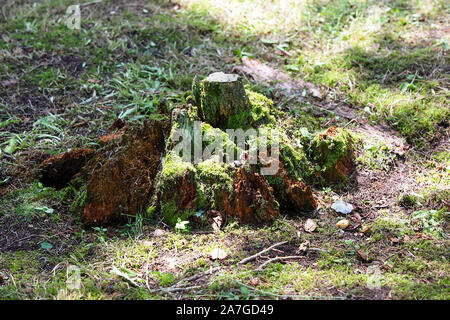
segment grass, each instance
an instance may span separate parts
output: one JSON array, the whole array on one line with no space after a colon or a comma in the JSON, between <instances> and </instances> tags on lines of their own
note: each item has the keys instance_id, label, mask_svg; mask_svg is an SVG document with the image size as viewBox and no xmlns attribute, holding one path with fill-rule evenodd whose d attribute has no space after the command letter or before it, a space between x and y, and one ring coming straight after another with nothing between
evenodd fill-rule
<instances>
[{"instance_id":1,"label":"grass","mask_svg":"<svg viewBox=\"0 0 450 320\"><path fill-rule=\"evenodd\" d=\"M69 30L64 21L66 9L74 1L50 0L37 3L23 0L3 8L0 25L0 297L6 299L274 299L294 298L301 299L449 299L448 211L449 153L445 138L448 133L448 44L450 40L446 28L450 7L443 1L229 1L182 0L172 1L138 1L131 5L122 0L102 1L81 1L81 30ZM398 155L386 141L362 135L357 162L359 171L378 178L393 177L402 165L409 169L405 189L387 196L387 208L380 210L371 207L386 196L369 189L362 195L329 189L316 191L323 202L320 210L310 217L282 215L270 226L258 229L231 222L219 233L193 228L187 234L148 220L133 219L125 226L85 228L69 209L77 191L70 189L57 190L40 185L36 180L36 168L45 157L79 147L93 146L117 117L132 123L168 114L176 105L184 103L195 74L204 76L214 71L230 71L245 56L256 58L298 79L309 81L320 87L326 96L320 102L308 96L296 101L263 85L244 79L247 88L272 98L275 106L283 105L281 123L295 137L302 126L312 132L320 130L331 121L355 131L363 123L389 126L411 146L406 155ZM328 207L341 196L370 207L359 212L369 230L342 231L334 225L341 218ZM280 241L288 243L249 264L237 265L240 260ZM329 105L349 106L355 114L356 122L320 108ZM302 259L284 260L268 264L263 270L256 270L263 262L277 255L303 255ZM313 218L319 226L314 233L306 233L301 226L307 218ZM80 286L74 289L69 286L71 275L68 270L79 270ZM223 260L212 260L209 256L212 250L219 247L229 255ZM193 281L185 280L216 267L216 272ZM191 290L169 291L179 284L197 287ZM309 250L298 251L304 242L309 241ZM155 236L155 229L163 230L163 236ZM368 261L361 258L360 250L369 257ZM49 250L42 246L44 242L53 245Z\"/></svg>"}]
</instances>

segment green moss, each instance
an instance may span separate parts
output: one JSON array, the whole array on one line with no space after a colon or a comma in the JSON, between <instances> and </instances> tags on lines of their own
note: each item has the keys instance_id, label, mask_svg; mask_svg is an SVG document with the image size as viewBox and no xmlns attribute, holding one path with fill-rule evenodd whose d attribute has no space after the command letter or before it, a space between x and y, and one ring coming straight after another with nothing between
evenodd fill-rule
<instances>
[{"instance_id":1,"label":"green moss","mask_svg":"<svg viewBox=\"0 0 450 320\"><path fill-rule=\"evenodd\" d=\"M152 219L154 218L155 214L157 209L156 206L155 206L152 205L148 207L146 211L147 217L147 218Z\"/></svg>"},{"instance_id":2,"label":"green moss","mask_svg":"<svg viewBox=\"0 0 450 320\"><path fill-rule=\"evenodd\" d=\"M78 192L76 196L69 209L69 212L73 214L76 213L81 213L85 205L85 203L87 195L86 186L82 186Z\"/></svg>"},{"instance_id":3,"label":"green moss","mask_svg":"<svg viewBox=\"0 0 450 320\"><path fill-rule=\"evenodd\" d=\"M259 128L261 135L267 136L267 150L270 151L273 144L278 144L280 152L280 159L284 167L288 172L292 176L302 180L306 180L310 178L312 174L312 165L307 156L304 150L304 146L301 144L294 145L292 141L283 130L278 130L278 134L277 138L270 133L271 127L269 126ZM258 147L260 142L258 139Z\"/></svg>"},{"instance_id":4,"label":"green moss","mask_svg":"<svg viewBox=\"0 0 450 320\"><path fill-rule=\"evenodd\" d=\"M399 204L404 207L412 207L416 204L418 200L417 196L408 194L403 194L398 201Z\"/></svg>"},{"instance_id":5,"label":"green moss","mask_svg":"<svg viewBox=\"0 0 450 320\"><path fill-rule=\"evenodd\" d=\"M1 199L0 200L0 216L10 214L19 215L29 220L36 215L42 216L48 214L56 218L58 213L53 213L51 207L53 203L61 203L66 197L65 193L49 187L43 187L41 183L35 180L29 187L22 189L18 189L10 192Z\"/></svg>"},{"instance_id":6,"label":"green moss","mask_svg":"<svg viewBox=\"0 0 450 320\"><path fill-rule=\"evenodd\" d=\"M210 208L218 208L222 205L223 199L220 198L221 193L224 192L231 195L233 191L233 179L228 172L228 164L219 163L218 157L213 157L202 162L197 165L197 191L199 195L199 203L198 207L203 209Z\"/></svg>"},{"instance_id":7,"label":"green moss","mask_svg":"<svg viewBox=\"0 0 450 320\"><path fill-rule=\"evenodd\" d=\"M198 178L205 182L210 183L218 183L226 185L231 187L232 180L228 173L227 174L228 165L220 162L217 157L212 157L198 164L197 165Z\"/></svg>"},{"instance_id":8,"label":"green moss","mask_svg":"<svg viewBox=\"0 0 450 320\"><path fill-rule=\"evenodd\" d=\"M160 177L163 182L168 180L175 179L182 176L186 170L193 171L195 172L195 168L191 163L183 161L174 151L170 151L166 156L164 162L162 170L160 172Z\"/></svg>"},{"instance_id":9,"label":"green moss","mask_svg":"<svg viewBox=\"0 0 450 320\"><path fill-rule=\"evenodd\" d=\"M357 136L353 135L355 141L359 141L359 145L361 145L359 156L355 160L356 163L361 166L370 168L374 170L388 170L395 160L397 156L392 151L385 143L381 142L376 142L368 141L365 137L361 136Z\"/></svg>"},{"instance_id":10,"label":"green moss","mask_svg":"<svg viewBox=\"0 0 450 320\"><path fill-rule=\"evenodd\" d=\"M237 129L241 128L242 129L246 129L250 127L250 123L249 118L250 118L250 114L248 110L241 110L243 111L238 111L238 112L227 117L227 123L225 127L224 125L224 128L229 129Z\"/></svg>"},{"instance_id":11,"label":"green moss","mask_svg":"<svg viewBox=\"0 0 450 320\"><path fill-rule=\"evenodd\" d=\"M317 164L316 168L325 178L342 179L346 180L347 177L343 176L336 177L336 166L341 159L346 158L350 159L352 156L351 152L352 150L352 137L348 130L339 128L336 128L336 134L331 134L325 131L319 133L310 141L309 158Z\"/></svg>"},{"instance_id":12,"label":"green moss","mask_svg":"<svg viewBox=\"0 0 450 320\"><path fill-rule=\"evenodd\" d=\"M175 226L178 220L185 221L189 219L189 218L196 212L187 210L181 211L179 211L174 200L165 203L161 205L161 209L164 221L171 226Z\"/></svg>"},{"instance_id":13,"label":"green moss","mask_svg":"<svg viewBox=\"0 0 450 320\"><path fill-rule=\"evenodd\" d=\"M387 217L380 217L376 220L372 226L370 234L370 242L376 242L382 240L386 240L390 238L396 238L400 239L405 235L412 235L414 232L412 227L407 220L396 217Z\"/></svg>"},{"instance_id":14,"label":"green moss","mask_svg":"<svg viewBox=\"0 0 450 320\"><path fill-rule=\"evenodd\" d=\"M249 108L249 101L244 88L240 79L233 83L233 87L228 87L219 82L211 81L211 82L206 79L199 81L195 79L192 87L193 101L198 108L200 117L206 122L215 127L226 129L248 128L250 126L251 114Z\"/></svg>"},{"instance_id":15,"label":"green moss","mask_svg":"<svg viewBox=\"0 0 450 320\"><path fill-rule=\"evenodd\" d=\"M237 157L236 156L240 150L237 146L235 142L231 140L227 133L223 131L220 129L212 127L210 124L203 122L202 125L202 134L204 138L209 137L206 139L210 139L213 141L206 142L202 142L204 143L203 148L204 148L208 145L214 142L214 139L211 139L211 137L216 137L221 136L222 140L222 148L224 156L227 151L227 150L231 150L235 154L235 158ZM216 154L215 150L212 155L216 155Z\"/></svg>"},{"instance_id":16,"label":"green moss","mask_svg":"<svg viewBox=\"0 0 450 320\"><path fill-rule=\"evenodd\" d=\"M261 124L273 124L276 122L274 116L272 115L273 111L273 101L262 94L248 90L245 91L249 99L251 108L252 122L252 126L257 126Z\"/></svg>"}]
</instances>

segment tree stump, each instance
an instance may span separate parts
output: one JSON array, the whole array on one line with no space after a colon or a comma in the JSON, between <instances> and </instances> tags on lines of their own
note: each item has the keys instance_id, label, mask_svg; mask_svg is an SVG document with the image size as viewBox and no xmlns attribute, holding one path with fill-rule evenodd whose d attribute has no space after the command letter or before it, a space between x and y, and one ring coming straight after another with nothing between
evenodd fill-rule
<instances>
[{"instance_id":1,"label":"tree stump","mask_svg":"<svg viewBox=\"0 0 450 320\"><path fill-rule=\"evenodd\" d=\"M173 110L171 121L161 120L147 121L144 126L128 127L116 138L107 141L97 150L93 150L90 159L72 180L82 180L84 191L79 193L70 210L84 212L85 222L89 224L104 224L122 222L130 216L145 212L149 217L162 218L167 224L175 226L179 220L201 220L204 224L208 211L217 211L225 217L256 225L271 223L281 211L297 214L315 209L318 205L311 187L330 185L347 181L352 171L352 136L344 129L331 127L326 130L312 134L304 130L299 132L300 143L293 143L283 127L276 127L276 111L271 100L258 93L245 89L239 76L220 72L212 74L202 81L193 80L191 102ZM279 163L278 171L269 175L262 172L263 163L252 163L242 156L245 152L245 146L234 141L235 134L225 129L253 129L264 136L274 127L280 132L274 136L270 135L269 144L279 146L279 158L272 160ZM55 157L63 161L61 166L52 165L52 176L65 173L65 169L75 167L77 171L84 163L79 164L77 156L73 165L67 162L68 154ZM51 163L47 161L40 166L44 169ZM236 153L238 160L233 160Z\"/></svg>"},{"instance_id":2,"label":"tree stump","mask_svg":"<svg viewBox=\"0 0 450 320\"><path fill-rule=\"evenodd\" d=\"M251 117L251 110L250 103L245 91L241 78L235 74L226 74L222 72L211 73L206 79L200 81L194 80L193 87L194 104L198 107L199 117L204 121L210 124L214 127L224 129L228 128L233 129L249 126Z\"/></svg>"}]
</instances>

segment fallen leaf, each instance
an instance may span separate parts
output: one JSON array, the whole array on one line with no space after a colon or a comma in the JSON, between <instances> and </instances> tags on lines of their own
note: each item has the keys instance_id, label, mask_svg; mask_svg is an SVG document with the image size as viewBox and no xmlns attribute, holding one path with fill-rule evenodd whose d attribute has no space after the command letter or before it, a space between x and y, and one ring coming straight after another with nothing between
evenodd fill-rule
<instances>
[{"instance_id":1,"label":"fallen leaf","mask_svg":"<svg viewBox=\"0 0 450 320\"><path fill-rule=\"evenodd\" d=\"M306 240L302 242L297 251L298 252L303 252L307 250L309 246L310 242L309 240Z\"/></svg>"},{"instance_id":2,"label":"fallen leaf","mask_svg":"<svg viewBox=\"0 0 450 320\"><path fill-rule=\"evenodd\" d=\"M87 81L91 83L99 83L100 81L101 80L91 78L90 77Z\"/></svg>"},{"instance_id":3,"label":"fallen leaf","mask_svg":"<svg viewBox=\"0 0 450 320\"><path fill-rule=\"evenodd\" d=\"M157 237L164 235L165 231L164 233L164 230L160 229L155 229L154 232L154 236Z\"/></svg>"},{"instance_id":4,"label":"fallen leaf","mask_svg":"<svg viewBox=\"0 0 450 320\"><path fill-rule=\"evenodd\" d=\"M213 228L214 232L216 232L220 231L221 228L223 223L223 219L222 214L218 211L214 210L210 210L209 212L208 210L208 220L211 224L212 228Z\"/></svg>"},{"instance_id":5,"label":"fallen leaf","mask_svg":"<svg viewBox=\"0 0 450 320\"><path fill-rule=\"evenodd\" d=\"M248 285L253 286L257 286L261 284L261 280L258 278L252 278L248 283Z\"/></svg>"},{"instance_id":6,"label":"fallen leaf","mask_svg":"<svg viewBox=\"0 0 450 320\"><path fill-rule=\"evenodd\" d=\"M369 226L365 226L361 229L361 233L365 233L369 231L372 227L371 225L367 225Z\"/></svg>"},{"instance_id":7,"label":"fallen leaf","mask_svg":"<svg viewBox=\"0 0 450 320\"><path fill-rule=\"evenodd\" d=\"M390 238L390 241L394 244L398 243L399 241L399 239L397 238Z\"/></svg>"},{"instance_id":8,"label":"fallen leaf","mask_svg":"<svg viewBox=\"0 0 450 320\"><path fill-rule=\"evenodd\" d=\"M317 226L317 224L311 219L307 219L303 226L303 228L305 231L310 233L316 230Z\"/></svg>"},{"instance_id":9,"label":"fallen leaf","mask_svg":"<svg viewBox=\"0 0 450 320\"><path fill-rule=\"evenodd\" d=\"M353 222L352 226L348 230L352 231L358 228L361 224L362 219L360 215L358 213L354 213L349 217L352 222Z\"/></svg>"},{"instance_id":10,"label":"fallen leaf","mask_svg":"<svg viewBox=\"0 0 450 320\"><path fill-rule=\"evenodd\" d=\"M349 220L345 219L343 219L339 221L335 225L341 229L346 229L349 225Z\"/></svg>"},{"instance_id":11,"label":"fallen leaf","mask_svg":"<svg viewBox=\"0 0 450 320\"><path fill-rule=\"evenodd\" d=\"M1 81L2 86L5 87L13 86L17 84L18 84L18 80L14 79L7 79L9 80L5 80Z\"/></svg>"},{"instance_id":12,"label":"fallen leaf","mask_svg":"<svg viewBox=\"0 0 450 320\"><path fill-rule=\"evenodd\" d=\"M357 252L359 256L363 261L368 262L369 260L369 258L366 253L361 250L357 250Z\"/></svg>"},{"instance_id":13,"label":"fallen leaf","mask_svg":"<svg viewBox=\"0 0 450 320\"><path fill-rule=\"evenodd\" d=\"M228 255L225 250L224 250L220 248L215 248L209 253L209 257L213 260L221 260L225 259Z\"/></svg>"}]
</instances>

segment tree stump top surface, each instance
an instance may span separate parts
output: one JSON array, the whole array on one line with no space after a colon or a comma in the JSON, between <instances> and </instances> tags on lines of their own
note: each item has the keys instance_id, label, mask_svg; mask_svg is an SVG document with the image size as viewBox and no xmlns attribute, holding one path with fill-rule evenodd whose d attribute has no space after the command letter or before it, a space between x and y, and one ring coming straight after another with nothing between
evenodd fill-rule
<instances>
[{"instance_id":1,"label":"tree stump top surface","mask_svg":"<svg viewBox=\"0 0 450 320\"><path fill-rule=\"evenodd\" d=\"M210 82L234 82L238 80L239 76L240 75L234 74L226 74L222 72L217 72L210 74L205 80L205 81Z\"/></svg>"}]
</instances>

